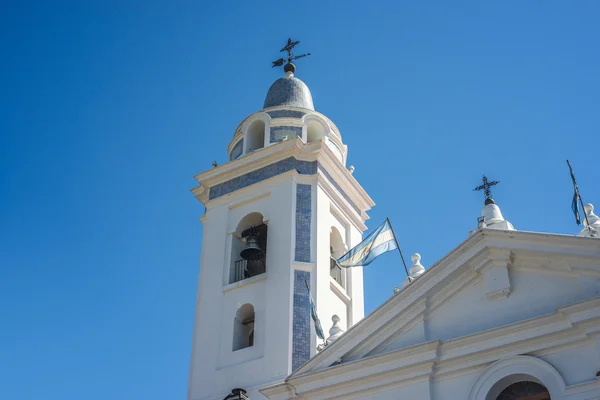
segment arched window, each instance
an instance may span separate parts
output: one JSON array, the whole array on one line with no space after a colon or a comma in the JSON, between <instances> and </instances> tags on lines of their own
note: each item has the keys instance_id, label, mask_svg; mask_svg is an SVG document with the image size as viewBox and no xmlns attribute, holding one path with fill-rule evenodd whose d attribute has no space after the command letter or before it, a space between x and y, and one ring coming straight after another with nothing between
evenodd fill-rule
<instances>
[{"instance_id":1,"label":"arched window","mask_svg":"<svg viewBox=\"0 0 600 400\"><path fill-rule=\"evenodd\" d=\"M250 213L241 220L233 234L231 250L231 260L229 278L229 283L237 282L266 272L267 236L267 226L263 220L263 215L259 213ZM262 258L250 260L244 259L241 254L244 249L249 245L248 236L252 232L257 235L257 242L255 243L262 251L264 255Z\"/></svg>"},{"instance_id":2,"label":"arched window","mask_svg":"<svg viewBox=\"0 0 600 400\"><path fill-rule=\"evenodd\" d=\"M341 235L337 228L332 227L330 231L330 251L331 255L330 264L330 275L338 284L344 288L346 288L346 269L339 266L336 260L347 252L346 247L344 243Z\"/></svg>"},{"instance_id":3,"label":"arched window","mask_svg":"<svg viewBox=\"0 0 600 400\"><path fill-rule=\"evenodd\" d=\"M246 153L249 153L256 150L264 147L265 135L265 122L261 120L254 120L250 125L247 131L246 138L247 142Z\"/></svg>"},{"instance_id":4,"label":"arched window","mask_svg":"<svg viewBox=\"0 0 600 400\"><path fill-rule=\"evenodd\" d=\"M250 304L243 304L237 311L234 321L234 325L232 350L234 351L253 346L254 342L255 316L254 307Z\"/></svg>"},{"instance_id":5,"label":"arched window","mask_svg":"<svg viewBox=\"0 0 600 400\"><path fill-rule=\"evenodd\" d=\"M312 142L317 141L323 138L326 134L326 129L323 124L316 120L312 119L313 120L308 120L307 127L307 142Z\"/></svg>"},{"instance_id":6,"label":"arched window","mask_svg":"<svg viewBox=\"0 0 600 400\"><path fill-rule=\"evenodd\" d=\"M514 383L507 387L497 396L496 400L550 400L550 396L548 390L542 385L538 383L529 381L524 381L515 383Z\"/></svg>"}]
</instances>

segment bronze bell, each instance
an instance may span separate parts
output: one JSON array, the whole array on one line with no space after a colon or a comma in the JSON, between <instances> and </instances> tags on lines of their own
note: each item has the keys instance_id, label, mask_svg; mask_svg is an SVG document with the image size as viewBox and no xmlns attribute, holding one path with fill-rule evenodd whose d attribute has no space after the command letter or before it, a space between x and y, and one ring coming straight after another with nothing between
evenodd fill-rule
<instances>
[{"instance_id":1,"label":"bronze bell","mask_svg":"<svg viewBox=\"0 0 600 400\"><path fill-rule=\"evenodd\" d=\"M243 259L248 260L254 261L262 259L265 257L265 253L260 247L258 241L258 232L253 228L250 233L246 237L246 244L245 248L241 251L240 255Z\"/></svg>"}]
</instances>

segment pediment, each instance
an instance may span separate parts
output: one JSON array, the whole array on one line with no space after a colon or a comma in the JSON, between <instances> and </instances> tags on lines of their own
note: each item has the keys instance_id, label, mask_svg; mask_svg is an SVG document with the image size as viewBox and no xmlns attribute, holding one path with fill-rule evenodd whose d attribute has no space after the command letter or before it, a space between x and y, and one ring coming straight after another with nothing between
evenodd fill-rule
<instances>
[{"instance_id":1,"label":"pediment","mask_svg":"<svg viewBox=\"0 0 600 400\"><path fill-rule=\"evenodd\" d=\"M596 239L515 231L480 230L431 267L427 272L341 336L338 340L311 359L290 377L298 376L329 368L333 365L349 363L439 341L451 341L552 314L562 307L596 298L600 289L600 241Z\"/></svg>"}]
</instances>

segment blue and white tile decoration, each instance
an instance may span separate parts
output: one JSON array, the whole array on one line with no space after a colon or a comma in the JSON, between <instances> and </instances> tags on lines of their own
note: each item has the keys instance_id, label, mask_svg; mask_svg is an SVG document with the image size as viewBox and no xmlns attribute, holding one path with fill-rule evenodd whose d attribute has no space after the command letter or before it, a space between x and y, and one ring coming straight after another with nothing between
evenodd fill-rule
<instances>
[{"instance_id":1,"label":"blue and white tile decoration","mask_svg":"<svg viewBox=\"0 0 600 400\"><path fill-rule=\"evenodd\" d=\"M294 169L299 173L303 175L315 175L319 170L328 181L338 190L358 214L360 214L360 210L356 205L331 176L330 174L315 161L310 162L306 161L296 160L293 156L270 165L248 173L214 186L210 188L209 199L212 200L235 191L260 182Z\"/></svg>"},{"instance_id":2,"label":"blue and white tile decoration","mask_svg":"<svg viewBox=\"0 0 600 400\"><path fill-rule=\"evenodd\" d=\"M239 141L233 148L230 155L230 160L234 160L240 157L242 153L243 147L243 139Z\"/></svg>"},{"instance_id":3,"label":"blue and white tile decoration","mask_svg":"<svg viewBox=\"0 0 600 400\"><path fill-rule=\"evenodd\" d=\"M286 139L290 139L296 136L302 137L302 127L296 127L282 126L280 127L272 127L270 130L270 143L280 142Z\"/></svg>"},{"instance_id":4,"label":"blue and white tile decoration","mask_svg":"<svg viewBox=\"0 0 600 400\"><path fill-rule=\"evenodd\" d=\"M268 179L294 169L299 173L305 175L313 175L317 173L317 161L312 162L296 160L293 156L270 165L245 174L214 186L210 188L209 199L212 200L240 189L247 187L251 185Z\"/></svg>"},{"instance_id":5,"label":"blue and white tile decoration","mask_svg":"<svg viewBox=\"0 0 600 400\"><path fill-rule=\"evenodd\" d=\"M311 229L311 185L298 184L296 194L296 224L295 247L295 260L301 262L310 262L310 251Z\"/></svg>"},{"instance_id":6,"label":"blue and white tile decoration","mask_svg":"<svg viewBox=\"0 0 600 400\"><path fill-rule=\"evenodd\" d=\"M304 112L291 110L277 110L275 111L268 111L267 113L272 119L279 118L302 118L305 114Z\"/></svg>"},{"instance_id":7,"label":"blue and white tile decoration","mask_svg":"<svg viewBox=\"0 0 600 400\"><path fill-rule=\"evenodd\" d=\"M310 283L310 272L295 270L294 275L293 306L292 346L292 373L296 370L310 359L311 328L310 305L308 294L305 281Z\"/></svg>"}]
</instances>

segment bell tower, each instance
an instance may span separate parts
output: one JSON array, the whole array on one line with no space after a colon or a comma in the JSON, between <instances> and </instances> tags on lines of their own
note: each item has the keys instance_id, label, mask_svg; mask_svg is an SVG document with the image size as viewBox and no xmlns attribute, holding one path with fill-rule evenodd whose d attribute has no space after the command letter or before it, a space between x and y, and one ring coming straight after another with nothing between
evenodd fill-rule
<instances>
[{"instance_id":1,"label":"bell tower","mask_svg":"<svg viewBox=\"0 0 600 400\"><path fill-rule=\"evenodd\" d=\"M280 382L314 355L321 341L317 338L310 315L309 299L305 281L309 285L319 316L325 325L335 313L340 317L340 327L347 329L364 317L362 268L342 269L331 261L361 241L367 212L374 204L346 167L347 147L343 144L341 134L331 120L314 109L311 93L305 83L294 76L295 67L287 61L285 76L275 81L268 91L263 108L240 122L228 147L229 162L194 176L200 185L191 191L207 210L202 217L203 235L188 392L188 400L222 399L236 394L231 391L241 389L249 399L264 399L258 390Z\"/></svg>"}]
</instances>

